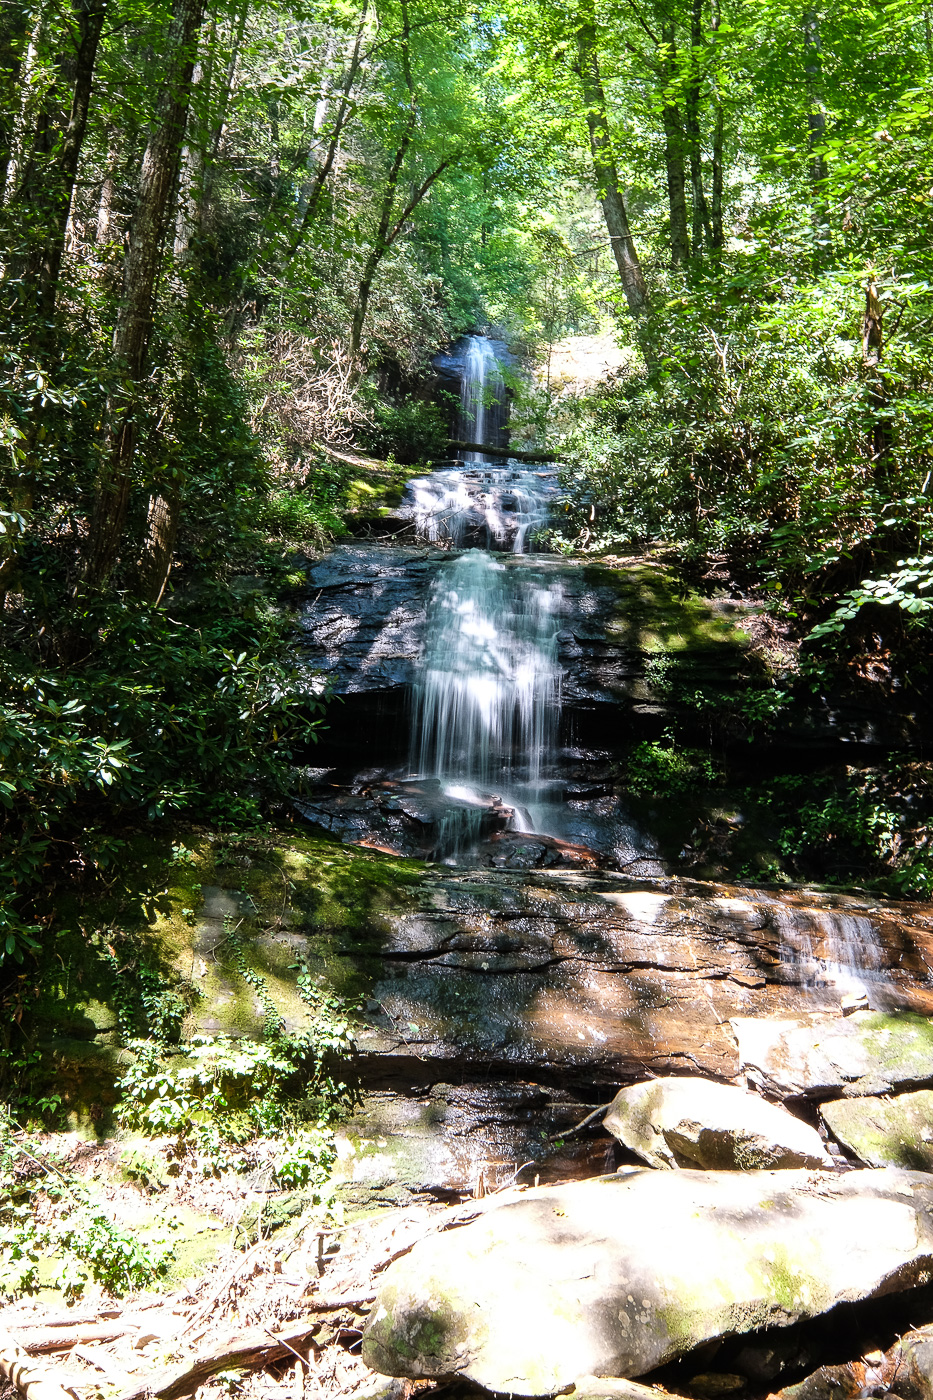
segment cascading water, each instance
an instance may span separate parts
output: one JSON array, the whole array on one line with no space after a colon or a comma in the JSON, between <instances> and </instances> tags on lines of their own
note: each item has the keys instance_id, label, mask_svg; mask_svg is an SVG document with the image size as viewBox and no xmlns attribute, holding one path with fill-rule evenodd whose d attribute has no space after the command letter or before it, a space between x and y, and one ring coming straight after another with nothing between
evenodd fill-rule
<instances>
[{"instance_id":1,"label":"cascading water","mask_svg":"<svg viewBox=\"0 0 933 1400\"><path fill-rule=\"evenodd\" d=\"M560 680L557 652L559 586L522 567L508 564L488 549L522 554L547 516L548 502L554 491L554 475L489 464L480 453L471 453L466 469L435 473L410 483L411 512L421 536L460 545L474 539L488 547L470 549L439 570L430 600L423 675L417 688L412 741L413 766L420 777L437 780L449 805L438 832L437 855L450 857L474 844L491 810L509 809L504 815L513 830L532 831L532 810L541 801L542 783L555 753L560 703ZM464 354L460 428L464 440L482 442L502 422L504 381L488 340L471 336Z\"/></svg>"},{"instance_id":2,"label":"cascading water","mask_svg":"<svg viewBox=\"0 0 933 1400\"><path fill-rule=\"evenodd\" d=\"M410 481L399 515L412 520L420 537L435 543L526 553L547 521L549 507L558 490L555 472L528 468L514 461L495 462L479 451L466 451L464 467L438 471ZM505 415L505 387L502 371L490 341L484 337L468 337L462 359L461 402L456 431L461 441L495 444L502 433Z\"/></svg>"},{"instance_id":3,"label":"cascading water","mask_svg":"<svg viewBox=\"0 0 933 1400\"><path fill-rule=\"evenodd\" d=\"M461 404L458 424L459 440L497 447L502 424L505 395L505 388L500 364L491 343L486 337L472 336L467 338L464 356L461 384ZM468 450L466 459L472 462L485 460L482 452Z\"/></svg>"},{"instance_id":4,"label":"cascading water","mask_svg":"<svg viewBox=\"0 0 933 1400\"><path fill-rule=\"evenodd\" d=\"M446 855L475 842L492 799L511 807L512 829L531 830L528 808L539 796L543 776L555 751L559 713L560 675L557 659L559 588L530 577L515 577L516 570L483 551L469 550L441 571L436 581L430 606L423 678L418 688L414 730L417 769L421 775L438 779L446 796L456 803L444 819L437 846Z\"/></svg>"},{"instance_id":5,"label":"cascading water","mask_svg":"<svg viewBox=\"0 0 933 1400\"><path fill-rule=\"evenodd\" d=\"M796 910L774 903L772 917L781 938L781 956L795 982L815 990L827 988L842 996L874 998L886 980L882 971L883 953L876 929L869 917L826 909Z\"/></svg>"}]
</instances>

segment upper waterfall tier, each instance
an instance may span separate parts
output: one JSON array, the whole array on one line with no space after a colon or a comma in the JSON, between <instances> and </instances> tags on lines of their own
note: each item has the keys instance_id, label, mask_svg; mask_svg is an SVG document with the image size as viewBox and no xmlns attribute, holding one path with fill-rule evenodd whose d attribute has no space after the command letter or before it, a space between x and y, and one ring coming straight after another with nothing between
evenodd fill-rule
<instances>
[{"instance_id":1,"label":"upper waterfall tier","mask_svg":"<svg viewBox=\"0 0 933 1400\"><path fill-rule=\"evenodd\" d=\"M503 440L506 414L506 390L501 366L493 342L486 337L468 336L462 355L460 407L456 428L460 441L488 444L494 452L466 451L463 466L434 472L409 482L399 515L414 522L419 535L430 542L524 553L533 548L535 540L545 525L558 488L555 472L531 469L506 459L507 448L498 460L497 445Z\"/></svg>"},{"instance_id":2,"label":"upper waterfall tier","mask_svg":"<svg viewBox=\"0 0 933 1400\"><path fill-rule=\"evenodd\" d=\"M483 336L472 336L467 338L461 381L461 401L458 422L458 435L462 441L496 446L505 421L506 411L505 385L500 364L491 341ZM471 452L466 455L468 461L482 461L484 456L478 452Z\"/></svg>"}]
</instances>

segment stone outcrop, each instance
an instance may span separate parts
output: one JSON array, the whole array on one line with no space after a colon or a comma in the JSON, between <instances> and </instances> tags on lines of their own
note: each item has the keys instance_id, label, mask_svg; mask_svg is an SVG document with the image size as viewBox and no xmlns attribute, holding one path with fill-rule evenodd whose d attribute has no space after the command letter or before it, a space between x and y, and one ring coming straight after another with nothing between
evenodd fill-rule
<instances>
[{"instance_id":1,"label":"stone outcrop","mask_svg":"<svg viewBox=\"0 0 933 1400\"><path fill-rule=\"evenodd\" d=\"M492 1390L526 1396L553 1395L588 1375L638 1377L712 1339L818 1316L842 1301L854 1301L913 1287L933 1277L933 1177L894 1170L837 1175L801 1171L735 1173L665 1172L627 1168L625 1174L528 1192L462 1227L423 1241L387 1270L365 1330L362 1357L379 1373L415 1377L462 1375Z\"/></svg>"},{"instance_id":2,"label":"stone outcrop","mask_svg":"<svg viewBox=\"0 0 933 1400\"><path fill-rule=\"evenodd\" d=\"M766 1092L779 1097L806 1096L825 1098L841 1093L845 1097L875 1095L896 1088L909 1088L933 1081L933 1023L921 1016L902 1014L892 1016L876 1011L859 1011L844 1018L813 1015L784 1019L734 1017L731 1023L737 1041L741 1071Z\"/></svg>"},{"instance_id":3,"label":"stone outcrop","mask_svg":"<svg viewBox=\"0 0 933 1400\"><path fill-rule=\"evenodd\" d=\"M620 1090L603 1121L603 1126L624 1145L654 1168L698 1167L709 1170L740 1170L773 1168L828 1167L832 1165L817 1131L781 1108L739 1088L691 1076L653 1080Z\"/></svg>"},{"instance_id":4,"label":"stone outcrop","mask_svg":"<svg viewBox=\"0 0 933 1400\"><path fill-rule=\"evenodd\" d=\"M754 1063L736 1047L753 1043L747 1025L767 1044L787 1027L819 1025L846 1037L869 1025L892 1046L927 1035L933 1045L933 1030L922 1017L870 1013L842 1018L838 988L807 986L774 919L775 897L755 898L733 887L675 881L646 884L606 874L542 870L531 872L428 873L419 887L418 910L393 916L384 926L367 1022L358 1038L363 1066L377 1058L430 1063L438 1077L451 1078L443 1064L550 1069L597 1086L605 1103L620 1086L652 1075L694 1073L736 1083L746 1066L754 1078ZM884 979L873 992L893 1010L933 1011L933 995L922 984L924 954L933 959L929 913L904 907L897 913L876 905L871 919L884 931ZM858 902L811 894L798 902L831 923L840 908L858 908ZM805 1094L796 1077L761 1076L772 1098ZM836 1073L821 1093L828 1098L844 1083ZM933 1056L915 1071L933 1080Z\"/></svg>"},{"instance_id":5,"label":"stone outcrop","mask_svg":"<svg viewBox=\"0 0 933 1400\"><path fill-rule=\"evenodd\" d=\"M891 1098L868 1097L838 1100L821 1105L821 1115L833 1136L863 1162L872 1166L897 1166L933 1172L933 1090L921 1090Z\"/></svg>"}]
</instances>

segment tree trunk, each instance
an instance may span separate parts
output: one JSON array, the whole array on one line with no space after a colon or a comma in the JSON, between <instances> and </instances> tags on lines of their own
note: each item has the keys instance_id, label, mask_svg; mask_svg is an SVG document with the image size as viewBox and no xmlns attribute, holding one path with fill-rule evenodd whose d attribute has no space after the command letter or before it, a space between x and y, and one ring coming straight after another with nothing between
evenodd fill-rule
<instances>
[{"instance_id":1,"label":"tree trunk","mask_svg":"<svg viewBox=\"0 0 933 1400\"><path fill-rule=\"evenodd\" d=\"M195 137L189 139L181 153L176 205L173 255L180 288L183 283L182 269L188 260L191 244L197 233L201 220L204 170L203 151ZM192 78L192 92L204 85L204 71L202 63L198 62L195 66Z\"/></svg>"},{"instance_id":2,"label":"tree trunk","mask_svg":"<svg viewBox=\"0 0 933 1400\"><path fill-rule=\"evenodd\" d=\"M369 7L369 0L364 0L354 45L343 81L339 105L325 155L305 199L304 207L288 250L288 257L293 257L314 219L338 150L342 133L349 118L351 109L350 96L362 63L362 47Z\"/></svg>"},{"instance_id":3,"label":"tree trunk","mask_svg":"<svg viewBox=\"0 0 933 1400\"><path fill-rule=\"evenodd\" d=\"M74 0L72 11L75 22L77 42L75 53L63 52L58 62L57 77L42 106L32 147L10 205L30 230L29 246L22 261L14 258L14 269L34 296L30 309L37 311L41 321L47 322L54 312L72 199L80 155L86 131L98 47L105 16L106 0ZM64 92L71 87L70 111L64 110ZM71 34L63 36L63 45L71 44Z\"/></svg>"},{"instance_id":4,"label":"tree trunk","mask_svg":"<svg viewBox=\"0 0 933 1400\"><path fill-rule=\"evenodd\" d=\"M826 164L821 148L825 133L826 120L822 100L822 64L820 35L818 18L815 10L807 8L803 15L804 66L808 106L807 116L813 229L819 252L828 251L829 237L828 211L825 200Z\"/></svg>"},{"instance_id":5,"label":"tree trunk","mask_svg":"<svg viewBox=\"0 0 933 1400\"><path fill-rule=\"evenodd\" d=\"M367 261L358 291L351 332L351 358L355 358L361 346L363 328L375 274L382 259L395 242L411 215L440 175L454 163L458 156L453 156L442 162L422 183L414 192L391 229L386 228L393 212L395 191L398 183L398 173L413 130L412 126L403 148L398 149L387 183L378 233L372 250Z\"/></svg>"},{"instance_id":6,"label":"tree trunk","mask_svg":"<svg viewBox=\"0 0 933 1400\"><path fill-rule=\"evenodd\" d=\"M355 359L361 347L363 329L373 282L378 266L389 246L387 240L401 167L413 136L417 114L413 109L399 146L396 151L384 189L380 219L374 243L366 262L361 280L358 288L351 329L351 358Z\"/></svg>"},{"instance_id":7,"label":"tree trunk","mask_svg":"<svg viewBox=\"0 0 933 1400\"><path fill-rule=\"evenodd\" d=\"M692 204L692 251L695 256L713 245L713 230L703 182L700 118L700 89L703 40L702 19L702 0L693 0L691 26L691 58L685 105L685 126L689 155Z\"/></svg>"},{"instance_id":8,"label":"tree trunk","mask_svg":"<svg viewBox=\"0 0 933 1400\"><path fill-rule=\"evenodd\" d=\"M868 397L872 419L869 435L869 445L876 481L885 486L890 485L891 469L891 445L887 418L888 398L880 366L883 356L883 309L876 280L870 279L866 286L866 301L862 324L863 362L868 374Z\"/></svg>"},{"instance_id":9,"label":"tree trunk","mask_svg":"<svg viewBox=\"0 0 933 1400\"><path fill-rule=\"evenodd\" d=\"M686 178L684 162L684 134L678 109L665 95L662 118L665 141L665 161L669 206L671 262L673 267L684 266L689 260L690 250L685 191ZM665 86L669 87L676 75L675 31L673 21L662 25L662 40L665 57L663 67Z\"/></svg>"},{"instance_id":10,"label":"tree trunk","mask_svg":"<svg viewBox=\"0 0 933 1400\"><path fill-rule=\"evenodd\" d=\"M712 161L711 245L714 250L719 251L724 247L723 222L723 178L724 156L724 116L718 80L714 77L714 104L715 108ZM720 7L719 0L711 0L710 27L713 38L714 47L718 46L718 33L720 25Z\"/></svg>"},{"instance_id":11,"label":"tree trunk","mask_svg":"<svg viewBox=\"0 0 933 1400\"><path fill-rule=\"evenodd\" d=\"M114 361L129 384L120 402L111 404L111 432L109 460L101 476L85 554L85 581L92 586L104 584L116 561L126 518L136 444L136 387L143 378L152 326L152 310L166 221L186 126L203 0L176 0L168 41L168 73L143 158L138 185L138 206L130 232L124 270L123 299L114 336Z\"/></svg>"},{"instance_id":12,"label":"tree trunk","mask_svg":"<svg viewBox=\"0 0 933 1400\"><path fill-rule=\"evenodd\" d=\"M25 3L4 4L0 17L0 192L4 191L12 153L14 134L14 115L17 104L18 83L23 62L27 39L29 14Z\"/></svg>"},{"instance_id":13,"label":"tree trunk","mask_svg":"<svg viewBox=\"0 0 933 1400\"><path fill-rule=\"evenodd\" d=\"M152 496L149 503L146 530L139 570L138 594L147 601L156 604L160 602L170 574L181 511L181 492L180 483L172 489Z\"/></svg>"},{"instance_id":14,"label":"tree trunk","mask_svg":"<svg viewBox=\"0 0 933 1400\"><path fill-rule=\"evenodd\" d=\"M409 98L408 116L384 186L379 222L371 251L367 259L357 293L351 328L351 360L357 360L362 342L362 335L374 278L382 259L395 242L411 215L437 179L454 161L455 157L446 158L414 191L393 225L396 195L403 164L416 130L419 110L410 64L410 26L407 0L402 0L403 25L401 63Z\"/></svg>"},{"instance_id":15,"label":"tree trunk","mask_svg":"<svg viewBox=\"0 0 933 1400\"><path fill-rule=\"evenodd\" d=\"M105 245L111 242L114 236L113 214L116 191L116 180L120 151L115 132L111 131L108 142L108 150L104 175L99 198L95 240L98 245Z\"/></svg>"},{"instance_id":16,"label":"tree trunk","mask_svg":"<svg viewBox=\"0 0 933 1400\"><path fill-rule=\"evenodd\" d=\"M612 146L606 100L599 69L596 38L596 26L591 3L578 12L576 71L580 80L589 134L593 166L606 225L629 310L635 316L640 316L648 306L648 290L631 233Z\"/></svg>"}]
</instances>

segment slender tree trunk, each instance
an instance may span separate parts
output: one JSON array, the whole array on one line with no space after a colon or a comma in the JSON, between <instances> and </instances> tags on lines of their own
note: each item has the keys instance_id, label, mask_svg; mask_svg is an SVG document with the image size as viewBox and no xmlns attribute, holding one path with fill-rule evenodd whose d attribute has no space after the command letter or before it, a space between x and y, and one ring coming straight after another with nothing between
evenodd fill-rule
<instances>
[{"instance_id":1,"label":"slender tree trunk","mask_svg":"<svg viewBox=\"0 0 933 1400\"><path fill-rule=\"evenodd\" d=\"M683 266L689 261L690 249L685 191L686 177L684 159L685 139L679 111L674 103L665 95L662 116L665 144L665 163L669 205L671 262L673 267ZM670 87L676 75L676 58L675 29L672 21L662 25L662 40L664 52L663 74L666 88Z\"/></svg>"},{"instance_id":2,"label":"slender tree trunk","mask_svg":"<svg viewBox=\"0 0 933 1400\"><path fill-rule=\"evenodd\" d=\"M114 226L113 219L116 190L116 176L120 154L120 149L115 132L111 131L109 135L105 172L99 198L95 240L98 245L105 245L111 242L114 236Z\"/></svg>"},{"instance_id":3,"label":"slender tree trunk","mask_svg":"<svg viewBox=\"0 0 933 1400\"><path fill-rule=\"evenodd\" d=\"M27 41L29 14L25 3L5 3L0 12L0 193L5 187L12 153L19 78L23 63Z\"/></svg>"},{"instance_id":4,"label":"slender tree trunk","mask_svg":"<svg viewBox=\"0 0 933 1400\"><path fill-rule=\"evenodd\" d=\"M887 419L888 397L881 369L884 348L883 329L883 310L877 283L873 278L867 282L865 309L862 322L863 362L867 372L869 387L868 396L872 417L869 435L869 444L875 477L882 486L889 486L891 474L891 443Z\"/></svg>"},{"instance_id":5,"label":"slender tree trunk","mask_svg":"<svg viewBox=\"0 0 933 1400\"><path fill-rule=\"evenodd\" d=\"M394 198L398 183L398 174L408 143L397 151L386 185L379 227L373 247L367 260L358 290L351 329L351 358L355 358L360 350L363 330L374 278L383 257L391 248L416 208L422 201L435 182L460 156L453 156L442 162L414 191L393 226L389 229L394 207Z\"/></svg>"},{"instance_id":6,"label":"slender tree trunk","mask_svg":"<svg viewBox=\"0 0 933 1400\"><path fill-rule=\"evenodd\" d=\"M41 6L32 16L22 61L18 66L18 82L12 95L13 103L10 127L11 135L3 197L4 204L12 204L23 169L27 162L27 151L39 141L43 128L43 114L42 99L37 97L37 87L34 80L48 19L45 7Z\"/></svg>"},{"instance_id":7,"label":"slender tree trunk","mask_svg":"<svg viewBox=\"0 0 933 1400\"><path fill-rule=\"evenodd\" d=\"M74 7L78 28L78 43L75 65L73 95L68 121L62 136L57 165L46 193L48 216L47 234L39 268L39 301L41 315L50 316L54 309L65 246L65 240L80 155L86 132L97 52L105 16L106 0L76 0Z\"/></svg>"},{"instance_id":8,"label":"slender tree trunk","mask_svg":"<svg viewBox=\"0 0 933 1400\"><path fill-rule=\"evenodd\" d=\"M724 136L724 114L717 76L714 69L714 120L712 162L711 247L719 252L724 246L723 223ZM710 29L713 36L714 51L718 48L720 21L720 0L710 0Z\"/></svg>"},{"instance_id":9,"label":"slender tree trunk","mask_svg":"<svg viewBox=\"0 0 933 1400\"><path fill-rule=\"evenodd\" d=\"M578 12L576 71L580 80L589 134L594 172L610 241L630 312L639 317L648 306L648 291L631 232L612 146L607 107L598 61L596 27L592 6L588 1Z\"/></svg>"},{"instance_id":10,"label":"slender tree trunk","mask_svg":"<svg viewBox=\"0 0 933 1400\"><path fill-rule=\"evenodd\" d=\"M354 44L343 80L338 107L326 152L306 197L305 205L288 250L288 256L292 257L300 246L315 217L339 148L341 136L352 111L351 94L362 64L362 49L369 9L369 0L364 0Z\"/></svg>"},{"instance_id":11,"label":"slender tree trunk","mask_svg":"<svg viewBox=\"0 0 933 1400\"><path fill-rule=\"evenodd\" d=\"M125 523L137 437L136 417L137 387L143 378L152 326L152 310L165 227L186 126L203 0L176 0L168 43L168 73L143 159L138 184L138 206L131 228L124 269L123 299L114 336L114 361L128 383L122 402L111 404L112 423L109 459L101 478L85 554L85 581L92 586L104 584L116 561Z\"/></svg>"},{"instance_id":12,"label":"slender tree trunk","mask_svg":"<svg viewBox=\"0 0 933 1400\"><path fill-rule=\"evenodd\" d=\"M819 23L816 11L808 7L803 14L804 69L808 102L807 125L813 225L818 252L828 251L829 226L825 192L827 169L821 148L825 133L826 122L822 99L822 61Z\"/></svg>"},{"instance_id":13,"label":"slender tree trunk","mask_svg":"<svg viewBox=\"0 0 933 1400\"><path fill-rule=\"evenodd\" d=\"M702 0L693 0L691 23L691 58L685 105L685 126L689 154L692 206L692 250L694 255L700 254L704 248L713 246L713 230L703 182L700 115L700 90L703 41L702 16Z\"/></svg>"},{"instance_id":14,"label":"slender tree trunk","mask_svg":"<svg viewBox=\"0 0 933 1400\"><path fill-rule=\"evenodd\" d=\"M187 261L191 244L197 233L200 223L204 172L203 149L199 146L196 133L190 136L181 153L175 217L174 245L173 249L176 275L179 280L179 287L183 284L182 268ZM192 93L205 82L203 63L197 62L192 77Z\"/></svg>"},{"instance_id":15,"label":"slender tree trunk","mask_svg":"<svg viewBox=\"0 0 933 1400\"><path fill-rule=\"evenodd\" d=\"M416 130L419 108L410 65L410 26L407 0L402 0L403 27L401 57L403 73L409 96L408 116L384 186L378 226L372 248L366 262L357 293L351 328L351 360L357 360L362 342L362 335L374 278L382 259L395 242L411 215L435 182L457 157L446 158L414 191L393 224L396 197L402 168Z\"/></svg>"},{"instance_id":16,"label":"slender tree trunk","mask_svg":"<svg viewBox=\"0 0 933 1400\"><path fill-rule=\"evenodd\" d=\"M72 7L77 41L75 51L64 50L59 60L57 76L40 113L35 138L11 203L11 210L28 231L28 245L23 257L13 259L13 268L33 296L32 307L45 323L53 316L66 242L69 216L80 155L86 131L98 46L105 16L106 0L75 0ZM69 110L65 111L65 92L71 88ZM70 45L71 35L63 35L63 45Z\"/></svg>"}]
</instances>

